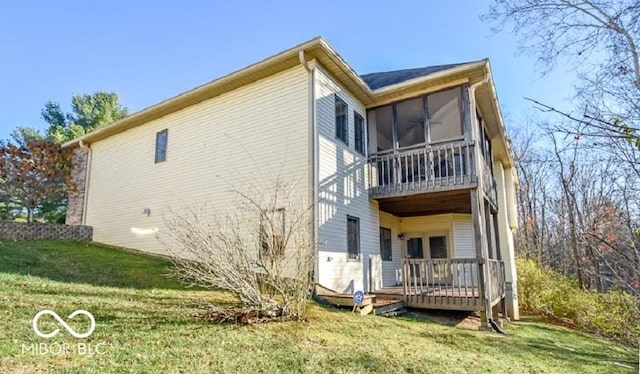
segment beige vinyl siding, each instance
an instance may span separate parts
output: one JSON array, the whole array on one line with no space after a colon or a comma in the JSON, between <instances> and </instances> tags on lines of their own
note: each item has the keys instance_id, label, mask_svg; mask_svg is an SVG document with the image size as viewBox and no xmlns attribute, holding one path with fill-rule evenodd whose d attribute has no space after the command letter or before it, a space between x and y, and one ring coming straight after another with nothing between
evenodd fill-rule
<instances>
[{"instance_id":1,"label":"beige vinyl siding","mask_svg":"<svg viewBox=\"0 0 640 374\"><path fill-rule=\"evenodd\" d=\"M315 92L316 121L318 128L319 159L318 214L318 235L319 251L318 256L319 282L324 286L340 292L351 292L368 289L369 275L369 256L379 256L379 232L377 203L369 200L366 182L366 158L355 151L354 144L354 109L364 118L366 112L364 106L338 84L319 65L316 71ZM360 258L356 260L348 260L347 255L347 215L359 218L360 226ZM348 146L335 137L335 94L348 104Z\"/></svg>"},{"instance_id":2,"label":"beige vinyl siding","mask_svg":"<svg viewBox=\"0 0 640 374\"><path fill-rule=\"evenodd\" d=\"M452 236L453 215L449 214L443 214L439 215L424 216L410 217L401 218L401 229L405 236L405 242L411 237L423 237L423 253L425 258L430 258L428 239L429 236L435 236L446 235L447 239L447 256L451 258L454 252Z\"/></svg>"},{"instance_id":3,"label":"beige vinyl siding","mask_svg":"<svg viewBox=\"0 0 640 374\"><path fill-rule=\"evenodd\" d=\"M429 255L428 246L428 237L434 235L439 235L446 234L448 241L448 256L452 258L475 258L475 251L472 218L471 214L443 214L428 216L401 218L401 229L405 234L405 241L408 236L423 236L424 255L427 259ZM475 277L477 283L477 272L475 268L470 265L457 265L457 271L458 277L456 281L463 283L465 273L467 283L471 282L471 278ZM466 266L466 271L462 271L464 266Z\"/></svg>"},{"instance_id":4,"label":"beige vinyl siding","mask_svg":"<svg viewBox=\"0 0 640 374\"><path fill-rule=\"evenodd\" d=\"M510 169L504 170L504 165L498 160L493 162L495 176L498 205L502 208L498 210L498 219L499 241L502 259L505 261L505 278L507 282L516 282L517 278L516 273L514 247L514 241L512 228L509 224L509 210L515 210L515 206L513 206L513 201L508 198L507 189L509 187L506 176L513 171Z\"/></svg>"},{"instance_id":5,"label":"beige vinyl siding","mask_svg":"<svg viewBox=\"0 0 640 374\"><path fill-rule=\"evenodd\" d=\"M385 212L380 212L379 218L380 222L380 227L391 229L392 255L392 261L382 261L382 270L383 286L388 287L401 284L402 242L397 236L401 233L400 228L400 218Z\"/></svg>"},{"instance_id":6,"label":"beige vinyl siding","mask_svg":"<svg viewBox=\"0 0 640 374\"><path fill-rule=\"evenodd\" d=\"M476 252L474 242L474 236L472 220L472 216L469 215L458 214L454 216L454 236L453 240L454 242L455 258L476 258Z\"/></svg>"},{"instance_id":7,"label":"beige vinyl siding","mask_svg":"<svg viewBox=\"0 0 640 374\"><path fill-rule=\"evenodd\" d=\"M425 234L428 236L446 234L448 239L448 256L455 258L471 258L475 257L475 251L473 241L473 233L471 215L467 214L441 214L439 215L409 217L401 218L400 223L401 231L406 235ZM428 257L427 243L424 241L424 255Z\"/></svg>"},{"instance_id":8,"label":"beige vinyl siding","mask_svg":"<svg viewBox=\"0 0 640 374\"><path fill-rule=\"evenodd\" d=\"M248 189L253 184L256 190L266 190L274 176L280 174L297 185L295 197L305 204L309 202L309 144L308 73L301 65L153 121L91 144L92 156L86 219L86 224L94 227L94 241L160 253L166 252L154 233L165 230L162 216L167 213L168 208L177 209L186 205L206 204L210 212L214 207L226 209L234 205L238 198L233 189L254 193ZM154 163L156 132L168 129L166 162ZM145 207L150 209L150 215L142 214Z\"/></svg>"}]
</instances>

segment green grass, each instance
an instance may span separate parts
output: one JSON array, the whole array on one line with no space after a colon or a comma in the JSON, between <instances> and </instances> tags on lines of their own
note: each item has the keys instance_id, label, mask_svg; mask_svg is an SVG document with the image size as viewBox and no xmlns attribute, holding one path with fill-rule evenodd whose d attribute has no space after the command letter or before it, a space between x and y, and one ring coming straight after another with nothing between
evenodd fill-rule
<instances>
[{"instance_id":1,"label":"green grass","mask_svg":"<svg viewBox=\"0 0 640 374\"><path fill-rule=\"evenodd\" d=\"M311 302L308 322L286 322L252 326L214 325L203 322L193 317L198 311L192 300L203 299L217 304L233 301L225 293L199 290L184 290L174 281L165 277L170 264L164 260L108 247L62 242L1 242L0 247L0 372L104 373L245 372L473 372L585 372L638 372L636 352L604 340L533 320L508 324L505 337L492 333L453 328L414 318L361 317L346 311L327 309ZM96 317L96 329L91 337L80 340L73 338L63 328L58 336L47 340L36 336L31 328L32 317L42 309L52 309L63 317L77 309L86 309ZM75 352L40 355L22 350L22 346L37 343L67 344L76 348L78 341L100 346L104 354L80 355ZM60 326L44 317L39 325L45 333ZM86 328L79 318L69 323L80 332Z\"/></svg>"}]
</instances>

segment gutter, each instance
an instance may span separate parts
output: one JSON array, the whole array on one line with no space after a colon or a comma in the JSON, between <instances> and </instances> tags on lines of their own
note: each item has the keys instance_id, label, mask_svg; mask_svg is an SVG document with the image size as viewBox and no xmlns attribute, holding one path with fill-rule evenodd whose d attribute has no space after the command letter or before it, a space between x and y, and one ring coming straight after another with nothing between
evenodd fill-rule
<instances>
[{"instance_id":1,"label":"gutter","mask_svg":"<svg viewBox=\"0 0 640 374\"><path fill-rule=\"evenodd\" d=\"M318 141L318 132L316 118L316 104L315 91L316 69L316 60L308 61L307 62L304 49L299 51L298 57L301 64L309 74L309 81L308 85L309 93L309 130L310 142L309 159L311 166L310 184L309 188L312 217L311 243L313 243L314 252L314 272L313 276L316 283L319 283L319 275L318 236L318 216L317 216L319 172L319 164L317 154L319 148Z\"/></svg>"}]
</instances>

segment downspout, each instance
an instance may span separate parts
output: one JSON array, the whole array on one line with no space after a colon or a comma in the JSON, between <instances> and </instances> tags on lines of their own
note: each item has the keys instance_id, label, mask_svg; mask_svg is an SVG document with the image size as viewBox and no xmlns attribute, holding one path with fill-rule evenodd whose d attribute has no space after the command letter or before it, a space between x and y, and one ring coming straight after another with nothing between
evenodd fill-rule
<instances>
[{"instance_id":1,"label":"downspout","mask_svg":"<svg viewBox=\"0 0 640 374\"><path fill-rule=\"evenodd\" d=\"M315 61L306 61L304 49L299 52L299 60L301 65L307 70L309 79L308 85L309 95L309 101L308 105L309 111L309 129L310 143L309 158L311 167L310 184L309 188L312 219L311 241L315 250L314 257L314 281L319 284L319 261L318 238L318 218L317 214L319 173L318 157L317 153L318 147L318 130L315 116L316 110L315 88L316 72L316 66Z\"/></svg>"},{"instance_id":2,"label":"downspout","mask_svg":"<svg viewBox=\"0 0 640 374\"><path fill-rule=\"evenodd\" d=\"M90 147L85 144L83 140L80 140L79 143L80 148L83 148L87 150L87 154L85 174L85 188L84 192L82 214L81 225L86 225L86 219L88 203L89 190L90 176L92 162L92 152Z\"/></svg>"},{"instance_id":3,"label":"downspout","mask_svg":"<svg viewBox=\"0 0 640 374\"><path fill-rule=\"evenodd\" d=\"M489 270L488 253L487 254L487 258L483 259L483 273L485 281L484 288L485 286L485 301L485 311L490 326L497 332L503 334L504 333L493 319L492 301L491 292L491 278ZM472 113L471 114L471 119L474 124L472 127L472 133L478 131L477 123L475 123L476 101L475 91L480 86L488 83L490 78L490 72L487 68L487 72L482 80L471 85L469 89ZM487 214L483 198L482 206L477 209L478 212L482 212L483 216ZM482 188L483 184L483 180L479 179L477 188ZM477 134L476 139L478 141L484 141L479 137L483 134ZM476 164L476 171L484 170L479 167L480 165ZM488 239L486 233L483 236L485 243ZM488 247L483 244L483 258L484 256L484 250ZM482 227L486 227L486 216L484 221ZM480 171L478 175L485 177ZM475 149L479 152L479 149L476 145ZM480 160L476 157L476 163Z\"/></svg>"}]
</instances>

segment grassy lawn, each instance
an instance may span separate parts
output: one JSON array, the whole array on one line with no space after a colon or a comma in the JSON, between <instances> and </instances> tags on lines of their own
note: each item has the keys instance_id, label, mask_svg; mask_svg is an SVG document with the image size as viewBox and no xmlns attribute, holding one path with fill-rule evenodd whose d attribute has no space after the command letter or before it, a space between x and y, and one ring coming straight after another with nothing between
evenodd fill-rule
<instances>
[{"instance_id":1,"label":"grassy lawn","mask_svg":"<svg viewBox=\"0 0 640 374\"><path fill-rule=\"evenodd\" d=\"M207 324L193 317L198 311L192 301L202 299L215 303L227 303L231 301L225 293L183 289L176 282L164 276L171 264L164 260L107 247L63 242L1 242L0 247L0 372L105 373L244 372L461 372L570 372L587 373L610 372L638 372L636 352L600 339L539 322L525 321L506 325L507 336L453 328L413 318L360 317L347 311L331 310L311 303L309 321L302 323L289 322L250 326L218 325ZM39 325L44 333L60 327L60 334L50 339L38 338L32 328L32 317L43 308L55 311L79 332L85 332L88 325L82 316L70 321L65 317L76 309L86 309L96 317L96 327L93 335L85 339L76 339L49 317L43 317ZM46 343L49 348L69 344L70 350L54 354L22 350L34 343ZM100 354L78 354L78 342L98 348Z\"/></svg>"}]
</instances>

